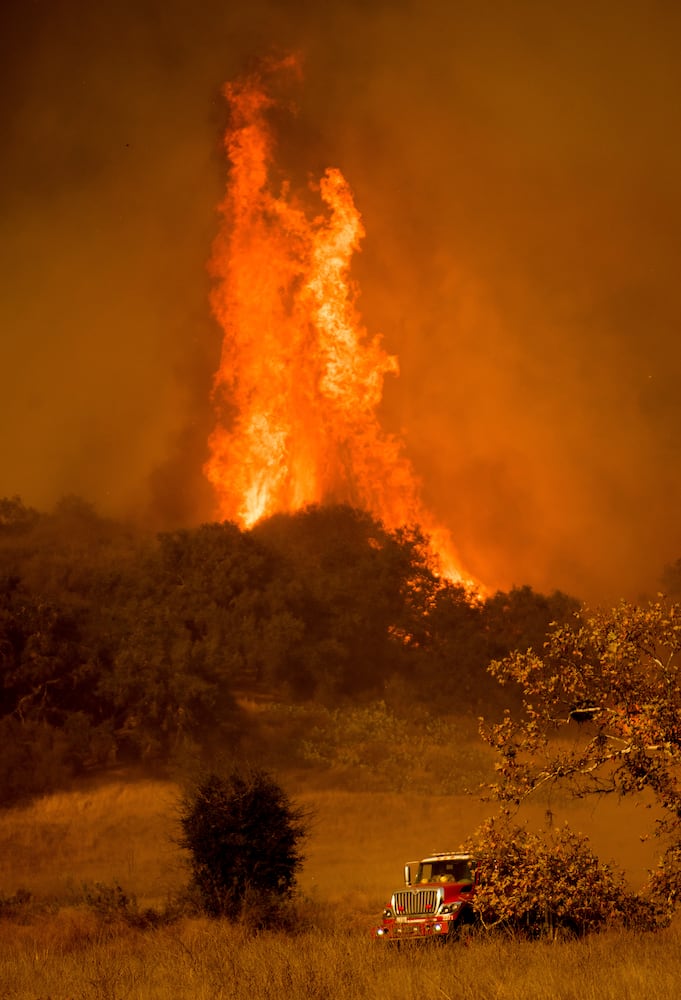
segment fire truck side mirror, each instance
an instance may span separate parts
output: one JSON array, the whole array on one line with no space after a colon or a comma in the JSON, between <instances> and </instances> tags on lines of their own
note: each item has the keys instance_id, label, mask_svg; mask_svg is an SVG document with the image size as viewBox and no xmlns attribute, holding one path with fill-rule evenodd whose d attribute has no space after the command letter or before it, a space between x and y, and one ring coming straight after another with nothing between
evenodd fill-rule
<instances>
[{"instance_id":1,"label":"fire truck side mirror","mask_svg":"<svg viewBox=\"0 0 681 1000\"><path fill-rule=\"evenodd\" d=\"M404 875L405 885L411 886L412 882L411 871L411 864L407 863L404 868Z\"/></svg>"}]
</instances>

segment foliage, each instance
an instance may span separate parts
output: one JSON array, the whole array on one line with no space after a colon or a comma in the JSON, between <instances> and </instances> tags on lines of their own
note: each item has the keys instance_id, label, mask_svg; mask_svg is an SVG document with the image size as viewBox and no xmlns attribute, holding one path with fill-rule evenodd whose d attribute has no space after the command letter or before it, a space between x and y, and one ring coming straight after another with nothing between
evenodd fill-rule
<instances>
[{"instance_id":1,"label":"foliage","mask_svg":"<svg viewBox=\"0 0 681 1000\"><path fill-rule=\"evenodd\" d=\"M647 929L655 925L656 910L627 889L623 875L602 864L591 850L586 838L573 832L566 826L546 831L542 836L505 820L490 820L477 831L468 847L479 861L482 874L480 887L475 896L474 907L483 927L498 927L532 936L542 933L554 934L558 929L581 934L616 925Z\"/></svg>"},{"instance_id":2,"label":"foliage","mask_svg":"<svg viewBox=\"0 0 681 1000\"><path fill-rule=\"evenodd\" d=\"M0 719L0 743L2 750L0 757L0 800L5 807L26 797L46 793L64 784L72 772L66 760L68 750L64 734L59 730L45 724L29 721L22 722L10 716Z\"/></svg>"},{"instance_id":3,"label":"foliage","mask_svg":"<svg viewBox=\"0 0 681 1000\"><path fill-rule=\"evenodd\" d=\"M483 728L483 736L499 754L497 796L506 805L518 804L543 787L560 785L577 796L606 793L651 795L663 817L656 828L667 844L656 879L651 883L651 892L670 909L676 904L681 880L681 606L659 602L640 607L622 603L615 610L584 615L573 623L553 628L541 651L514 652L489 668L500 681L520 684L523 691L523 711L517 717L508 712L501 723Z\"/></svg>"},{"instance_id":4,"label":"foliage","mask_svg":"<svg viewBox=\"0 0 681 1000\"><path fill-rule=\"evenodd\" d=\"M489 663L513 650L523 651L542 643L551 623L568 621L579 611L579 603L558 591L549 596L534 593L530 587L513 588L509 593L498 592L483 600L473 602L464 587L445 582L432 595L424 617L418 656L410 674L419 684L427 700L435 694L439 711L462 712L498 711L501 705L520 704L520 687L509 684L503 693L486 668Z\"/></svg>"},{"instance_id":5,"label":"foliage","mask_svg":"<svg viewBox=\"0 0 681 1000\"><path fill-rule=\"evenodd\" d=\"M353 787L398 791L426 789L432 794L462 794L476 790L490 775L490 762L482 747L472 744L462 720L453 721L437 717L416 704L406 716L392 710L382 701L361 705L350 705L331 710L318 710L313 724L308 726L300 744L303 759L322 767L335 769L337 781L340 770L352 774Z\"/></svg>"},{"instance_id":6,"label":"foliage","mask_svg":"<svg viewBox=\"0 0 681 1000\"><path fill-rule=\"evenodd\" d=\"M35 901L32 893L25 889L21 888L16 890L12 895L6 895L0 892L0 919L18 921L28 919L36 909Z\"/></svg>"},{"instance_id":7,"label":"foliage","mask_svg":"<svg viewBox=\"0 0 681 1000\"><path fill-rule=\"evenodd\" d=\"M289 655L280 657L278 670L268 672L272 681L286 683L292 695L335 701L337 697L379 688L393 673L404 669L423 626L426 609L439 583L427 563L425 539L417 529L390 532L366 513L344 505L323 507L313 506L291 515L279 514L254 527L253 535L280 558L278 596L300 628Z\"/></svg>"},{"instance_id":8,"label":"foliage","mask_svg":"<svg viewBox=\"0 0 681 1000\"><path fill-rule=\"evenodd\" d=\"M233 773L226 777L212 773L199 782L196 788L185 797L181 809L180 823L182 834L179 844L188 852L192 886L197 890L202 910L212 916L225 916L234 920L246 914L258 924L265 926L276 922L281 902L292 896L303 860L300 846L307 833L305 812L292 804L284 791L267 772L255 770L245 774Z\"/></svg>"},{"instance_id":9,"label":"foliage","mask_svg":"<svg viewBox=\"0 0 681 1000\"><path fill-rule=\"evenodd\" d=\"M476 602L466 591L436 577L429 565L426 540L415 526L391 532L367 514L347 506L310 507L295 514L274 516L246 532L227 522L153 535L99 516L92 506L75 497L64 498L50 514L33 511L16 498L0 500L0 732L12 742L0 771L0 800L6 802L63 784L72 775L120 764L176 765L197 756L209 763L228 741L236 750L246 741L258 743L258 720L238 707L243 695L336 707L350 700L390 703L400 691L400 714L473 715L498 700L497 686L486 672L488 660L542 637L551 617L560 621L574 603L558 594L547 599L524 588ZM358 750L368 767L387 768L380 746Z\"/></svg>"},{"instance_id":10,"label":"foliage","mask_svg":"<svg viewBox=\"0 0 681 1000\"><path fill-rule=\"evenodd\" d=\"M135 897L124 890L115 879L111 884L99 882L84 883L82 887L83 901L98 917L103 924L111 924L120 923L139 928L154 927L173 919L170 913L162 913L151 908L140 909Z\"/></svg>"},{"instance_id":11,"label":"foliage","mask_svg":"<svg viewBox=\"0 0 681 1000\"><path fill-rule=\"evenodd\" d=\"M25 506L20 497L15 496L10 498L0 498L0 532L4 535L19 535L30 530L41 517L36 510Z\"/></svg>"},{"instance_id":12,"label":"foliage","mask_svg":"<svg viewBox=\"0 0 681 1000\"><path fill-rule=\"evenodd\" d=\"M668 599L678 602L681 598L681 559L677 559L674 563L665 566L660 581L663 592Z\"/></svg>"}]
</instances>

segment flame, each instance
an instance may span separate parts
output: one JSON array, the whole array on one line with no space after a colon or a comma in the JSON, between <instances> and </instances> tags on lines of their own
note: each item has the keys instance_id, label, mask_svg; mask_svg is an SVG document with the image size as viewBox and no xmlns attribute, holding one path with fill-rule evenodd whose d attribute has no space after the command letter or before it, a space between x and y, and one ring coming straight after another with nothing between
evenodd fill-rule
<instances>
[{"instance_id":1,"label":"flame","mask_svg":"<svg viewBox=\"0 0 681 1000\"><path fill-rule=\"evenodd\" d=\"M398 438L382 429L377 416L385 375L399 373L397 359L386 352L380 336L369 337L356 310L356 289L349 275L352 260L365 233L348 184L339 170L330 167L313 190L320 209L314 216L292 192L288 180L275 185L273 160L274 140L267 113L277 104L265 85L285 73L300 73L296 58L289 57L224 86L232 115L224 142L231 169L225 198L221 206L222 226L214 245L211 271L216 280L211 299L213 312L225 331L221 359L214 380L213 397L217 421L209 440L210 456L204 470L217 496L218 516L249 527L263 517L315 503L347 503L370 512L389 529L417 523L429 537L442 575L468 584L447 529L436 524L419 499L420 484Z\"/></svg>"}]
</instances>

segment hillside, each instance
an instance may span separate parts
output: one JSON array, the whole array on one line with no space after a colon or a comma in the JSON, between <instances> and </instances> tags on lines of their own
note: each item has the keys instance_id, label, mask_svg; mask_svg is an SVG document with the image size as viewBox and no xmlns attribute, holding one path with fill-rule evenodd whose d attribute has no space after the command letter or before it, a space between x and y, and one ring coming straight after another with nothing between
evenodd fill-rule
<instances>
[{"instance_id":1,"label":"hillside","mask_svg":"<svg viewBox=\"0 0 681 1000\"><path fill-rule=\"evenodd\" d=\"M440 791L460 791L462 769L477 781L483 767L473 751L467 765L452 769L441 748L458 742L450 720L496 714L518 699L512 686L501 689L486 670L490 661L517 649L540 648L550 623L566 621L579 612L578 601L558 593L546 597L526 587L482 597L436 574L425 539L416 527L390 532L366 514L348 507L308 508L295 515L277 515L244 532L227 521L157 535L103 518L77 497L66 499L50 514L33 511L16 498L0 501L0 738L6 750L0 763L0 799L6 803L67 786L71 778L140 764L170 775L189 766L226 758L293 767L359 768L364 786L399 790L426 780ZM404 748L416 738L419 764Z\"/></svg>"}]
</instances>

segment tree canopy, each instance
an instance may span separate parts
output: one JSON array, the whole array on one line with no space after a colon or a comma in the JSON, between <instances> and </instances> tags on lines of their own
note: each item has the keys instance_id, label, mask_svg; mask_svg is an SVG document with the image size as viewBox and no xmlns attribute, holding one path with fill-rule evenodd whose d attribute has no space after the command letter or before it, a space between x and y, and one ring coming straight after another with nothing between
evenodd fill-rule
<instances>
[{"instance_id":1,"label":"tree canopy","mask_svg":"<svg viewBox=\"0 0 681 1000\"><path fill-rule=\"evenodd\" d=\"M540 651L514 651L491 664L490 671L500 682L517 684L523 691L521 712L507 712L501 722L482 729L484 736L499 755L498 778L494 792L506 808L516 806L544 787L558 786L579 797L612 793L622 795L647 794L657 806L656 832L661 838L660 866L650 887L657 900L672 909L681 894L681 605L659 600L640 607L623 602L612 611L583 612L573 621L552 627Z\"/></svg>"},{"instance_id":2,"label":"tree canopy","mask_svg":"<svg viewBox=\"0 0 681 1000\"><path fill-rule=\"evenodd\" d=\"M225 776L211 772L186 794L181 807L180 823L182 834L179 843L187 851L192 884L198 894L200 907L211 916L227 916L233 920L246 915L263 926L276 923L279 904L292 896L303 860L301 845L307 834L306 814L291 802L285 792L266 771L256 770L244 772L235 771ZM244 914L249 906L253 912Z\"/></svg>"},{"instance_id":3,"label":"tree canopy","mask_svg":"<svg viewBox=\"0 0 681 1000\"><path fill-rule=\"evenodd\" d=\"M0 501L0 732L6 736L6 778L0 790L6 797L43 788L60 774L133 761L163 763L188 753L209 755L227 745L236 747L253 718L245 719L238 703L243 694L263 692L282 701L336 706L345 699L379 700L399 688L406 704L422 704L435 713L474 713L497 697L497 686L485 672L489 659L538 640L552 620L562 620L579 605L563 595L543 596L526 587L480 601L433 574L427 555L427 541L416 526L390 531L365 513L346 506L311 507L292 515L276 515L245 532L227 521L154 535L98 515L89 504L70 496L49 513L31 510L18 497ZM51 766L41 763L42 747L50 748Z\"/></svg>"}]
</instances>

